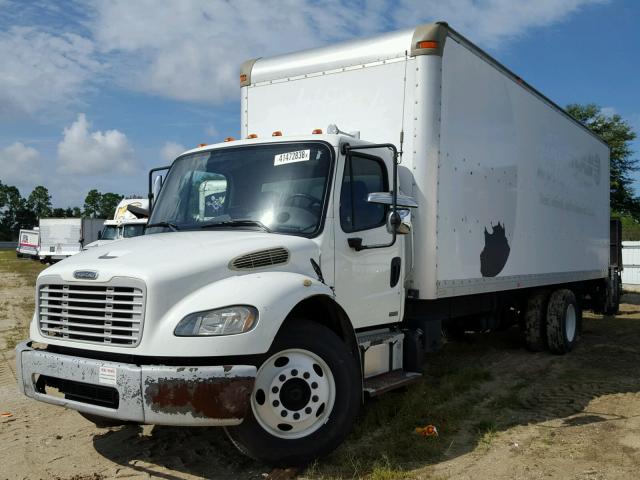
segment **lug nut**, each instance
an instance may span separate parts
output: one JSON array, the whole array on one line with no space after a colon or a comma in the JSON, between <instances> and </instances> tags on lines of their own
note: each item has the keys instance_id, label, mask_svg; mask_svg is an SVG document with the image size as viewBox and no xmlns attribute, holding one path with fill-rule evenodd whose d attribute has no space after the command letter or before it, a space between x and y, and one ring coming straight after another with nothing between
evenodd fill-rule
<instances>
[{"instance_id":1,"label":"lug nut","mask_svg":"<svg viewBox=\"0 0 640 480\"><path fill-rule=\"evenodd\" d=\"M312 389L314 389L318 388L318 386L317 382L312 382L311 385Z\"/></svg>"},{"instance_id":2,"label":"lug nut","mask_svg":"<svg viewBox=\"0 0 640 480\"><path fill-rule=\"evenodd\" d=\"M281 416L283 417L287 417L288 413L286 410L282 410L281 412Z\"/></svg>"},{"instance_id":3,"label":"lug nut","mask_svg":"<svg viewBox=\"0 0 640 480\"><path fill-rule=\"evenodd\" d=\"M272 393L276 394L277 392L278 394L279 388L277 386L273 386L275 387L272 387Z\"/></svg>"},{"instance_id":4,"label":"lug nut","mask_svg":"<svg viewBox=\"0 0 640 480\"><path fill-rule=\"evenodd\" d=\"M318 402L319 398L317 395L313 395L315 396L312 396L312 401L314 402Z\"/></svg>"},{"instance_id":5,"label":"lug nut","mask_svg":"<svg viewBox=\"0 0 640 480\"><path fill-rule=\"evenodd\" d=\"M293 376L297 376L298 375L298 371L297 369L293 369L291 372L291 373Z\"/></svg>"},{"instance_id":6,"label":"lug nut","mask_svg":"<svg viewBox=\"0 0 640 480\"><path fill-rule=\"evenodd\" d=\"M305 413L307 414L311 414L312 411L311 407L306 407L305 409Z\"/></svg>"},{"instance_id":7,"label":"lug nut","mask_svg":"<svg viewBox=\"0 0 640 480\"><path fill-rule=\"evenodd\" d=\"M300 414L298 413L294 413L293 417L296 421L297 420L300 418Z\"/></svg>"},{"instance_id":8,"label":"lug nut","mask_svg":"<svg viewBox=\"0 0 640 480\"><path fill-rule=\"evenodd\" d=\"M309 379L310 375L308 372L304 372L303 377L305 379Z\"/></svg>"},{"instance_id":9,"label":"lug nut","mask_svg":"<svg viewBox=\"0 0 640 480\"><path fill-rule=\"evenodd\" d=\"M286 376L283 374L282 373L279 377L279 379L282 383L283 382L286 380Z\"/></svg>"},{"instance_id":10,"label":"lug nut","mask_svg":"<svg viewBox=\"0 0 640 480\"><path fill-rule=\"evenodd\" d=\"M278 400L274 400L272 403L273 407L277 407L279 406L279 402Z\"/></svg>"}]
</instances>

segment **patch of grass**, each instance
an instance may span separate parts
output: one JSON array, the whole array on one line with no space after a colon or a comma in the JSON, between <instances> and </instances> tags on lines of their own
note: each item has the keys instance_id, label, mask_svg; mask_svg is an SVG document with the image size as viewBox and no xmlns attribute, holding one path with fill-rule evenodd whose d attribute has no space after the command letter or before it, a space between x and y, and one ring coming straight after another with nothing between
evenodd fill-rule
<instances>
[{"instance_id":1,"label":"patch of grass","mask_svg":"<svg viewBox=\"0 0 640 480\"><path fill-rule=\"evenodd\" d=\"M0 274L9 273L18 274L29 285L35 285L35 281L38 275L46 266L37 261L35 261L28 259L17 258L14 250L10 249L11 250L0 250Z\"/></svg>"},{"instance_id":2,"label":"patch of grass","mask_svg":"<svg viewBox=\"0 0 640 480\"><path fill-rule=\"evenodd\" d=\"M343 446L322 462L307 470L306 475L312 478L371 478L382 479L411 478L411 470L433 462L442 457L452 444L454 438L472 417L474 407L482 396L481 386L493 379L491 372L484 368L471 365L461 365L453 359L458 356L444 350L430 357L433 374L425 376L421 382L404 391L392 392L368 402L362 412L353 431ZM439 432L438 436L425 437L415 433L415 429L430 424L435 425Z\"/></svg>"},{"instance_id":3,"label":"patch of grass","mask_svg":"<svg viewBox=\"0 0 640 480\"><path fill-rule=\"evenodd\" d=\"M472 428L479 437L478 446L486 450L488 450L491 445L496 437L496 427L493 421L489 420L483 420L476 423Z\"/></svg>"}]
</instances>

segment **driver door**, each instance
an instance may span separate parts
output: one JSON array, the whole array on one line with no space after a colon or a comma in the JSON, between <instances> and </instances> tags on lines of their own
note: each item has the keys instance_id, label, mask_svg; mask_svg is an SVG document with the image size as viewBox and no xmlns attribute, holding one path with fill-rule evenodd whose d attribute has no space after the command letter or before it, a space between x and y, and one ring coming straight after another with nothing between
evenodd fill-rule
<instances>
[{"instance_id":1,"label":"driver door","mask_svg":"<svg viewBox=\"0 0 640 480\"><path fill-rule=\"evenodd\" d=\"M353 150L348 157L342 157L338 167L338 180L334 191L335 245L335 289L337 300L343 307L356 328L399 322L402 317L402 273L404 269L401 255L404 236L398 235L394 246L357 251L348 244L350 238L361 238L363 246L391 243L392 236L387 229L386 222L389 211L388 206L366 202L369 192L389 192L389 179L392 168L392 156L382 149L376 149L377 156Z\"/></svg>"}]
</instances>

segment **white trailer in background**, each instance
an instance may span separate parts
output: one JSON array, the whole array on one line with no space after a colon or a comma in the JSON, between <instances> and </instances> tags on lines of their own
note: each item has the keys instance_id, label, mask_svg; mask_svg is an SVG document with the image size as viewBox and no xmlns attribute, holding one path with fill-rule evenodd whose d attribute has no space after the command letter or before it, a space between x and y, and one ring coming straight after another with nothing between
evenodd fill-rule
<instances>
[{"instance_id":1,"label":"white trailer in background","mask_svg":"<svg viewBox=\"0 0 640 480\"><path fill-rule=\"evenodd\" d=\"M104 220L104 226L99 235L98 240L85 245L84 249L92 248L103 245L126 238L132 238L143 234L148 218L149 201L145 198L131 198L121 200L114 213L113 219Z\"/></svg>"},{"instance_id":2,"label":"white trailer in background","mask_svg":"<svg viewBox=\"0 0 640 480\"><path fill-rule=\"evenodd\" d=\"M97 240L103 224L104 219L89 218L42 218L39 223L40 239L40 247L38 253L40 260L45 263L50 263L55 262L76 254L80 252L84 245Z\"/></svg>"},{"instance_id":3,"label":"white trailer in background","mask_svg":"<svg viewBox=\"0 0 640 480\"><path fill-rule=\"evenodd\" d=\"M526 347L561 354L571 351L580 335L582 308L615 309L619 274L609 257L609 150L606 144L560 108L445 24L431 24L374 38L245 63L240 70L242 139L201 147L181 154L172 164L154 200L146 234L114 246L96 247L45 271L37 278L38 306L30 329L31 340L49 345L40 351L23 342L18 349L20 387L27 396L81 411L85 416L153 424L224 426L235 445L255 458L278 465L304 464L331 451L346 437L358 415L363 393L374 396L419 380L425 354L439 347L442 330L463 332L522 325ZM49 392L52 388L65 393L64 401ZM85 311L86 298L98 304Z\"/></svg>"},{"instance_id":4,"label":"white trailer in background","mask_svg":"<svg viewBox=\"0 0 640 480\"><path fill-rule=\"evenodd\" d=\"M34 229L22 229L19 231L18 246L16 252L18 257L25 257L34 259L38 259L39 241L39 227L35 227Z\"/></svg>"}]
</instances>

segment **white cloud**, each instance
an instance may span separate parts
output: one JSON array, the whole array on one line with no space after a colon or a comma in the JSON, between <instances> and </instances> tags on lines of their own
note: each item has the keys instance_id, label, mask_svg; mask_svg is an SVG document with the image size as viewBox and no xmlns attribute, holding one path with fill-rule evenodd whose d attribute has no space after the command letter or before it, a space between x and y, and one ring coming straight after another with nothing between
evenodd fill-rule
<instances>
[{"instance_id":1,"label":"white cloud","mask_svg":"<svg viewBox=\"0 0 640 480\"><path fill-rule=\"evenodd\" d=\"M172 161L179 155L188 149L184 146L174 142L166 142L162 148L160 152L162 159L168 162Z\"/></svg>"},{"instance_id":2,"label":"white cloud","mask_svg":"<svg viewBox=\"0 0 640 480\"><path fill-rule=\"evenodd\" d=\"M114 0L94 3L96 12L90 24L96 42L117 64L115 78L129 88L180 100L216 103L236 99L238 95L238 70L241 62L247 59L312 47L352 37L372 35L384 30L403 28L434 20L446 20L463 34L485 47L499 47L506 41L523 35L533 28L551 25L563 20L588 4L601 3L607 0L536 0L453 0L446 2L442 0L367 0L363 2L282 0L278 2L266 2L262 0L197 0L174 2L167 8L161 8L155 0Z\"/></svg>"},{"instance_id":3,"label":"white cloud","mask_svg":"<svg viewBox=\"0 0 640 480\"><path fill-rule=\"evenodd\" d=\"M34 148L27 146L20 142L16 142L0 150L0 180L4 184L17 186L21 191L22 196L26 196L35 185L41 181L40 173L42 160L39 152Z\"/></svg>"},{"instance_id":4,"label":"white cloud","mask_svg":"<svg viewBox=\"0 0 640 480\"><path fill-rule=\"evenodd\" d=\"M78 102L79 97L88 90L93 78L102 70L103 65L97 60L93 42L76 34L66 33L55 35L30 27L22 27L14 26L5 31L0 31L0 57L2 61L0 72L0 118L12 118L25 115L32 116L42 112L47 113L59 110Z\"/></svg>"},{"instance_id":5,"label":"white cloud","mask_svg":"<svg viewBox=\"0 0 640 480\"><path fill-rule=\"evenodd\" d=\"M125 134L117 130L97 131L90 132L91 125L86 118L85 114L81 113L72 125L64 129L64 138L58 145L59 168L60 173L68 173L86 175L93 175L109 173L130 174L138 170L139 166L134 157L134 151Z\"/></svg>"},{"instance_id":6,"label":"white cloud","mask_svg":"<svg viewBox=\"0 0 640 480\"><path fill-rule=\"evenodd\" d=\"M107 2L93 0L86 4L74 2L69 8L72 13L51 7L44 10L45 15L58 15L65 23L66 31L60 32L43 21L44 27L14 26L0 33L0 118L11 118L16 115L34 116L78 105L88 92L110 82L124 88L184 101L218 103L236 99L238 94L238 68L245 59L282 53L438 20L446 20L455 28L484 47L499 48L511 39L525 35L535 28L557 24L589 4L600 3L608 0L401 0L363 0L359 3L340 0L282 0L269 2L262 0L186 0L161 4L154 0L114 0ZM5 10L13 9L16 24L21 24L38 9L29 10L20 2L10 2Z\"/></svg>"}]
</instances>

